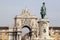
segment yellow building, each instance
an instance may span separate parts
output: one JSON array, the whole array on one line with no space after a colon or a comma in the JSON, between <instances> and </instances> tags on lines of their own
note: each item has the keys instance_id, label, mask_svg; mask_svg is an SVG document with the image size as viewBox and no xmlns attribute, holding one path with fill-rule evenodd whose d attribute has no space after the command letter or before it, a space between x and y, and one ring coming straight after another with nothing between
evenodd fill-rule
<instances>
[{"instance_id":1,"label":"yellow building","mask_svg":"<svg viewBox=\"0 0 60 40\"><path fill-rule=\"evenodd\" d=\"M49 27L50 33L49 33L51 37L55 38L55 40L60 40L60 27ZM9 32L6 31L9 30L9 27L2 27L2 26L0 27L0 40L9 40ZM27 34L23 37L28 36ZM51 30L53 33L51 33ZM52 30L51 29L52 29ZM50 33L51 33L51 34Z\"/></svg>"},{"instance_id":2,"label":"yellow building","mask_svg":"<svg viewBox=\"0 0 60 40\"><path fill-rule=\"evenodd\" d=\"M8 31L7 33L8 27L2 26L0 28L0 40L8 40Z\"/></svg>"}]
</instances>

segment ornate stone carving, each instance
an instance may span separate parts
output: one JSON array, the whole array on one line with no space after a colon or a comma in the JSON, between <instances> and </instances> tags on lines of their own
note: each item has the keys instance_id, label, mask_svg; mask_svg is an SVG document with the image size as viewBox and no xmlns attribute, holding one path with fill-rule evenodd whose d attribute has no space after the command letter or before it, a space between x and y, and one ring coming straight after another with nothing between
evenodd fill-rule
<instances>
[{"instance_id":1,"label":"ornate stone carving","mask_svg":"<svg viewBox=\"0 0 60 40\"><path fill-rule=\"evenodd\" d=\"M22 27L24 25L30 26L31 20L29 19L25 19L27 18L21 20Z\"/></svg>"}]
</instances>

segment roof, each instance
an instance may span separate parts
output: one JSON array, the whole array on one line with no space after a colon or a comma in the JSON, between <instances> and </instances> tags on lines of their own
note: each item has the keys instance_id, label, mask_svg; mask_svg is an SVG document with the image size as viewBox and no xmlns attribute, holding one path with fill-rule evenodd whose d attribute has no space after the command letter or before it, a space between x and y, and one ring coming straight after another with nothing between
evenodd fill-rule
<instances>
[{"instance_id":1,"label":"roof","mask_svg":"<svg viewBox=\"0 0 60 40\"><path fill-rule=\"evenodd\" d=\"M0 30L6 29L5 30L9 29L9 27L5 26L0 26Z\"/></svg>"},{"instance_id":2,"label":"roof","mask_svg":"<svg viewBox=\"0 0 60 40\"><path fill-rule=\"evenodd\" d=\"M49 27L50 30L52 28L54 30L60 30L60 27Z\"/></svg>"}]
</instances>

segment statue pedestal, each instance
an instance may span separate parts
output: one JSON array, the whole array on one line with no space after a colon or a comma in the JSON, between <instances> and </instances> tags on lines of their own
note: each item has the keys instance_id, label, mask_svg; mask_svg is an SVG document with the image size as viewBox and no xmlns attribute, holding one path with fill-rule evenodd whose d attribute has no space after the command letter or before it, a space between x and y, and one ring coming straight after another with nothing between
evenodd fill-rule
<instances>
[{"instance_id":1,"label":"statue pedestal","mask_svg":"<svg viewBox=\"0 0 60 40\"><path fill-rule=\"evenodd\" d=\"M49 33L49 20L47 19L42 19L39 21L39 25L40 37L41 40L52 40L54 39L50 38Z\"/></svg>"},{"instance_id":2,"label":"statue pedestal","mask_svg":"<svg viewBox=\"0 0 60 40\"><path fill-rule=\"evenodd\" d=\"M47 19L41 19L40 22L40 35L41 33L40 37L42 38L46 38L49 37L49 20Z\"/></svg>"}]
</instances>

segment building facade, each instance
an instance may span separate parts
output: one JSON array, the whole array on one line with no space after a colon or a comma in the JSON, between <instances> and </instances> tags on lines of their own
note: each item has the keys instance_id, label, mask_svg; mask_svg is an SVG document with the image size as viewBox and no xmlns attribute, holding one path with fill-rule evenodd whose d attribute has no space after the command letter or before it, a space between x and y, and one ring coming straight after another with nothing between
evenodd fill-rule
<instances>
[{"instance_id":1,"label":"building facade","mask_svg":"<svg viewBox=\"0 0 60 40\"><path fill-rule=\"evenodd\" d=\"M60 27L50 27L49 24L50 23L49 19L44 18L44 14L42 17L42 19L38 20L39 19L35 16L31 15L31 14L27 8L26 8L23 10L22 11L21 15L15 16L14 21L14 25L13 25L9 27L0 27L0 40L60 40ZM24 27L28 28L30 32L29 32L23 36L22 35L22 30ZM45 13L45 9L43 12ZM44 8L44 7L43 6L43 8Z\"/></svg>"},{"instance_id":2,"label":"building facade","mask_svg":"<svg viewBox=\"0 0 60 40\"><path fill-rule=\"evenodd\" d=\"M17 16L13 19L16 19L14 20L15 22L13 26L9 27L0 27L0 40L60 40L60 27L49 27L49 22L51 22L47 19L42 19L38 21L36 16L32 16L28 10L29 9L24 9L22 12L22 14ZM22 33L22 28L23 28L26 27L30 30L30 32L23 36L21 35Z\"/></svg>"},{"instance_id":3,"label":"building facade","mask_svg":"<svg viewBox=\"0 0 60 40\"><path fill-rule=\"evenodd\" d=\"M8 40L8 34L7 30L9 30L9 28L5 26L1 26L0 29L0 40Z\"/></svg>"}]
</instances>

